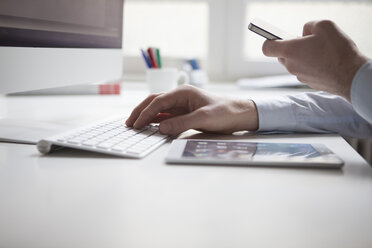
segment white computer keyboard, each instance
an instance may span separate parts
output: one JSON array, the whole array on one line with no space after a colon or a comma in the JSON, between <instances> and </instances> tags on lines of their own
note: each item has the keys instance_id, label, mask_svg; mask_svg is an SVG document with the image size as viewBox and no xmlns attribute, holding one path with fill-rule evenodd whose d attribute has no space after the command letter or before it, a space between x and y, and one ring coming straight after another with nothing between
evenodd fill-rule
<instances>
[{"instance_id":1,"label":"white computer keyboard","mask_svg":"<svg viewBox=\"0 0 372 248\"><path fill-rule=\"evenodd\" d=\"M141 130L136 130L125 125L125 118L116 117L87 126L75 129L46 139L40 140L37 145L38 150L42 153L45 154L62 147L67 147L108 154L125 157L138 158L142 158L162 145L169 139L169 136L160 134L157 126L147 126Z\"/></svg>"}]
</instances>

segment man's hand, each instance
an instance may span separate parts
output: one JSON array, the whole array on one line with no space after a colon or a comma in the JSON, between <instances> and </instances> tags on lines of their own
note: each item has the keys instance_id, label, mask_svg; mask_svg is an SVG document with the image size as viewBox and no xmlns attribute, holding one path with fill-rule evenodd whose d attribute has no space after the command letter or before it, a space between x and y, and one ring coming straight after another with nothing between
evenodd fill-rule
<instances>
[{"instance_id":1,"label":"man's hand","mask_svg":"<svg viewBox=\"0 0 372 248\"><path fill-rule=\"evenodd\" d=\"M138 129L150 123L156 123L160 122L159 128L161 133L166 134L175 135L180 133L189 129L195 129L208 132L228 133L232 133L236 131L246 130L253 131L258 129L258 116L256 107L253 101L249 100L231 100L209 95L209 94L192 86L184 85L171 92L162 94L153 94L148 97L134 109L126 122L127 126L132 126Z\"/></svg>"},{"instance_id":2,"label":"man's hand","mask_svg":"<svg viewBox=\"0 0 372 248\"><path fill-rule=\"evenodd\" d=\"M368 59L360 53L354 42L332 22L326 20L324 21L314 21L305 24L303 30L303 37L290 40L265 41L262 48L264 55L272 57L278 57L279 62L283 64L291 74L296 75L299 81L303 82L315 89L325 91L345 97L350 102L350 96L351 84L354 76L358 70Z\"/></svg>"}]
</instances>

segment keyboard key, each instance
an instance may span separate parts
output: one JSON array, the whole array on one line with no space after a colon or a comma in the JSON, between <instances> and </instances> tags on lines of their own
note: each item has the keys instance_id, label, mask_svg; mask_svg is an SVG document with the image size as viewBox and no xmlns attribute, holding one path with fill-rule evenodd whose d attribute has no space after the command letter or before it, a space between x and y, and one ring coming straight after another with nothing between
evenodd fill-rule
<instances>
[{"instance_id":1,"label":"keyboard key","mask_svg":"<svg viewBox=\"0 0 372 248\"><path fill-rule=\"evenodd\" d=\"M82 141L82 139L78 139L74 138L75 139L70 139L66 142L73 144L80 144Z\"/></svg>"},{"instance_id":2,"label":"keyboard key","mask_svg":"<svg viewBox=\"0 0 372 248\"><path fill-rule=\"evenodd\" d=\"M142 152L136 149L130 149L125 152L133 154L136 155L138 155Z\"/></svg>"},{"instance_id":3,"label":"keyboard key","mask_svg":"<svg viewBox=\"0 0 372 248\"><path fill-rule=\"evenodd\" d=\"M104 142L97 145L98 148L107 149L111 148L114 144L113 144L109 142Z\"/></svg>"},{"instance_id":4,"label":"keyboard key","mask_svg":"<svg viewBox=\"0 0 372 248\"><path fill-rule=\"evenodd\" d=\"M92 139L93 140L88 140L83 142L82 145L89 146L94 146L100 143L99 142L99 141Z\"/></svg>"},{"instance_id":5,"label":"keyboard key","mask_svg":"<svg viewBox=\"0 0 372 248\"><path fill-rule=\"evenodd\" d=\"M57 141L60 142L67 142L67 139L63 137L59 138L57 138Z\"/></svg>"}]
</instances>

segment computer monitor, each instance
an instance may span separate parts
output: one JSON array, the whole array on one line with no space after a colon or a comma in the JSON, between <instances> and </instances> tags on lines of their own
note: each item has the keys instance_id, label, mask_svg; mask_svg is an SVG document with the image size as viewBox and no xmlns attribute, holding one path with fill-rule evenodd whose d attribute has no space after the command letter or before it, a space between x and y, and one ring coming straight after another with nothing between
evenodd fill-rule
<instances>
[{"instance_id":1,"label":"computer monitor","mask_svg":"<svg viewBox=\"0 0 372 248\"><path fill-rule=\"evenodd\" d=\"M123 0L0 0L0 94L79 84L109 81L121 78L122 72L122 34L123 12Z\"/></svg>"}]
</instances>

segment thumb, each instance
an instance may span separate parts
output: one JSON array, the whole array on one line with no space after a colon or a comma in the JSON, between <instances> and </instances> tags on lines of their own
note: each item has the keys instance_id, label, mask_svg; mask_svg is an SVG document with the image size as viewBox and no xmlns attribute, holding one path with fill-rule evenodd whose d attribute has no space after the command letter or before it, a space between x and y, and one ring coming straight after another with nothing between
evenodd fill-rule
<instances>
[{"instance_id":1,"label":"thumb","mask_svg":"<svg viewBox=\"0 0 372 248\"><path fill-rule=\"evenodd\" d=\"M159 129L162 134L175 135L179 134L189 129L197 128L199 127L201 123L201 119L198 115L198 111L194 111L187 114L174 117L160 122Z\"/></svg>"},{"instance_id":2,"label":"thumb","mask_svg":"<svg viewBox=\"0 0 372 248\"><path fill-rule=\"evenodd\" d=\"M263 52L265 56L272 57L282 57L282 55L286 45L285 41L281 40L266 40L263 44L262 48L262 52Z\"/></svg>"},{"instance_id":3,"label":"thumb","mask_svg":"<svg viewBox=\"0 0 372 248\"><path fill-rule=\"evenodd\" d=\"M303 30L303 36L305 36L310 35L314 33L314 29L316 22L317 21L311 21L309 22L308 22L304 25Z\"/></svg>"}]
</instances>

